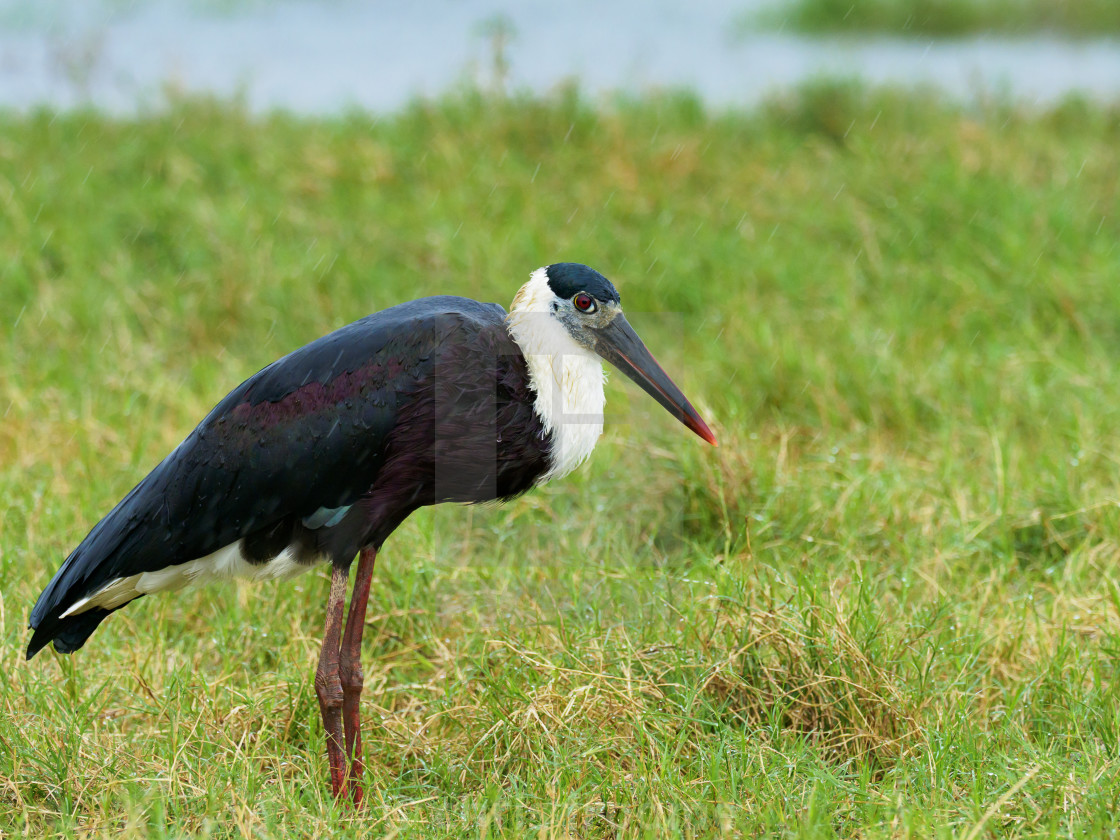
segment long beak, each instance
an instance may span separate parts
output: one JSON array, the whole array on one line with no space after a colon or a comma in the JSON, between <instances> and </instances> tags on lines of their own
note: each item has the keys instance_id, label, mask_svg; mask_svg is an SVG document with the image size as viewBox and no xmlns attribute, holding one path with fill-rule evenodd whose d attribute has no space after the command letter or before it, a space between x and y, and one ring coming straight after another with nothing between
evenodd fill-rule
<instances>
[{"instance_id":1,"label":"long beak","mask_svg":"<svg viewBox=\"0 0 1120 840\"><path fill-rule=\"evenodd\" d=\"M681 422L708 443L718 446L715 436L705 422L653 357L623 315L619 313L605 328L589 330L595 337L595 352L629 377Z\"/></svg>"}]
</instances>

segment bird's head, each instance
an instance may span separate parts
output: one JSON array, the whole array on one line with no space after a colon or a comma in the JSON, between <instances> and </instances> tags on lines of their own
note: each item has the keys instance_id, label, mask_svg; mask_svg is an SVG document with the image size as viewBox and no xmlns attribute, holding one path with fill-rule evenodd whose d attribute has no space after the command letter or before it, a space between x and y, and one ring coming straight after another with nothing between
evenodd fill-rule
<instances>
[{"instance_id":1,"label":"bird's head","mask_svg":"<svg viewBox=\"0 0 1120 840\"><path fill-rule=\"evenodd\" d=\"M608 361L635 382L675 417L707 442L717 446L716 439L706 423L656 361L624 316L618 292L609 280L595 270L579 263L558 263L538 269L519 291L512 304L510 316L515 336L521 344L554 355L564 352L565 346Z\"/></svg>"}]
</instances>

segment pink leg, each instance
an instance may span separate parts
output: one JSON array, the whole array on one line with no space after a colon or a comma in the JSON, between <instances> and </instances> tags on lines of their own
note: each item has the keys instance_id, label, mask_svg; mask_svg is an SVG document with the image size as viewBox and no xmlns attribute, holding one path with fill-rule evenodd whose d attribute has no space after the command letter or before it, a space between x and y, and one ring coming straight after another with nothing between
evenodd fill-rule
<instances>
[{"instance_id":1,"label":"pink leg","mask_svg":"<svg viewBox=\"0 0 1120 840\"><path fill-rule=\"evenodd\" d=\"M367 604L376 555L376 549L366 548L361 551L345 629L341 644L340 677L343 699L343 719L345 727L346 751L350 761L348 781L351 795L355 804L360 804L363 795L362 780L364 769L362 754L359 701L364 683L364 677L361 661L361 645Z\"/></svg>"},{"instance_id":2,"label":"pink leg","mask_svg":"<svg viewBox=\"0 0 1120 840\"><path fill-rule=\"evenodd\" d=\"M330 769L332 792L336 799L346 795L346 772L341 714L344 695L341 683L339 666L343 603L349 570L333 566L324 635L318 666L315 677L315 685L326 734L328 758Z\"/></svg>"}]
</instances>

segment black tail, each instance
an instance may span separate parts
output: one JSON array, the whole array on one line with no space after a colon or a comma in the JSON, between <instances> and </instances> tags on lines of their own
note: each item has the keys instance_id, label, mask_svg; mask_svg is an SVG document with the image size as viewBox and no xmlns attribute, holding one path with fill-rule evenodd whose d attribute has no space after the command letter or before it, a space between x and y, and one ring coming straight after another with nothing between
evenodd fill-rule
<instances>
[{"instance_id":1,"label":"black tail","mask_svg":"<svg viewBox=\"0 0 1120 840\"><path fill-rule=\"evenodd\" d=\"M144 509L137 510L137 503L145 500L139 493L150 476L129 493L112 511L97 524L67 558L37 600L30 614L29 625L34 632L27 648L27 659L31 658L51 641L60 653L70 653L81 648L100 623L111 613L125 604L110 608L94 607L69 616L62 615L80 599L86 597L114 579L131 574L129 563L145 533L137 525L153 517Z\"/></svg>"},{"instance_id":2,"label":"black tail","mask_svg":"<svg viewBox=\"0 0 1120 840\"><path fill-rule=\"evenodd\" d=\"M53 641L55 649L61 653L71 653L81 648L103 619L115 610L96 607L87 611L64 618L47 619L35 628L27 649L27 659L30 659L49 643Z\"/></svg>"}]
</instances>

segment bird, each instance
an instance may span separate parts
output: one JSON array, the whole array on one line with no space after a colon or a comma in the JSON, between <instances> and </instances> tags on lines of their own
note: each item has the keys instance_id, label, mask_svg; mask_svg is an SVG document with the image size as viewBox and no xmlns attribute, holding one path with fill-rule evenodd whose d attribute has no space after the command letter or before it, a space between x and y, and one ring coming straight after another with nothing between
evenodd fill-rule
<instances>
[{"instance_id":1,"label":"bird","mask_svg":"<svg viewBox=\"0 0 1120 840\"><path fill-rule=\"evenodd\" d=\"M332 795L339 800L361 804L364 774L359 708L362 689L361 642L376 555L390 534L416 510L430 504L505 501L571 472L590 456L603 430L605 361L616 367L701 439L718 446L712 430L656 361L624 316L618 291L605 276L581 263L554 263L535 270L517 292L509 308L455 296L423 297L376 312L307 344L260 370L223 398L195 429L113 508L72 551L41 594L30 613L29 660L50 642L59 653L76 652L108 615L143 596L221 578L286 579L327 562L331 570L322 645L314 679L325 734ZM357 570L344 623L343 611L350 570L356 556Z\"/></svg>"}]
</instances>

